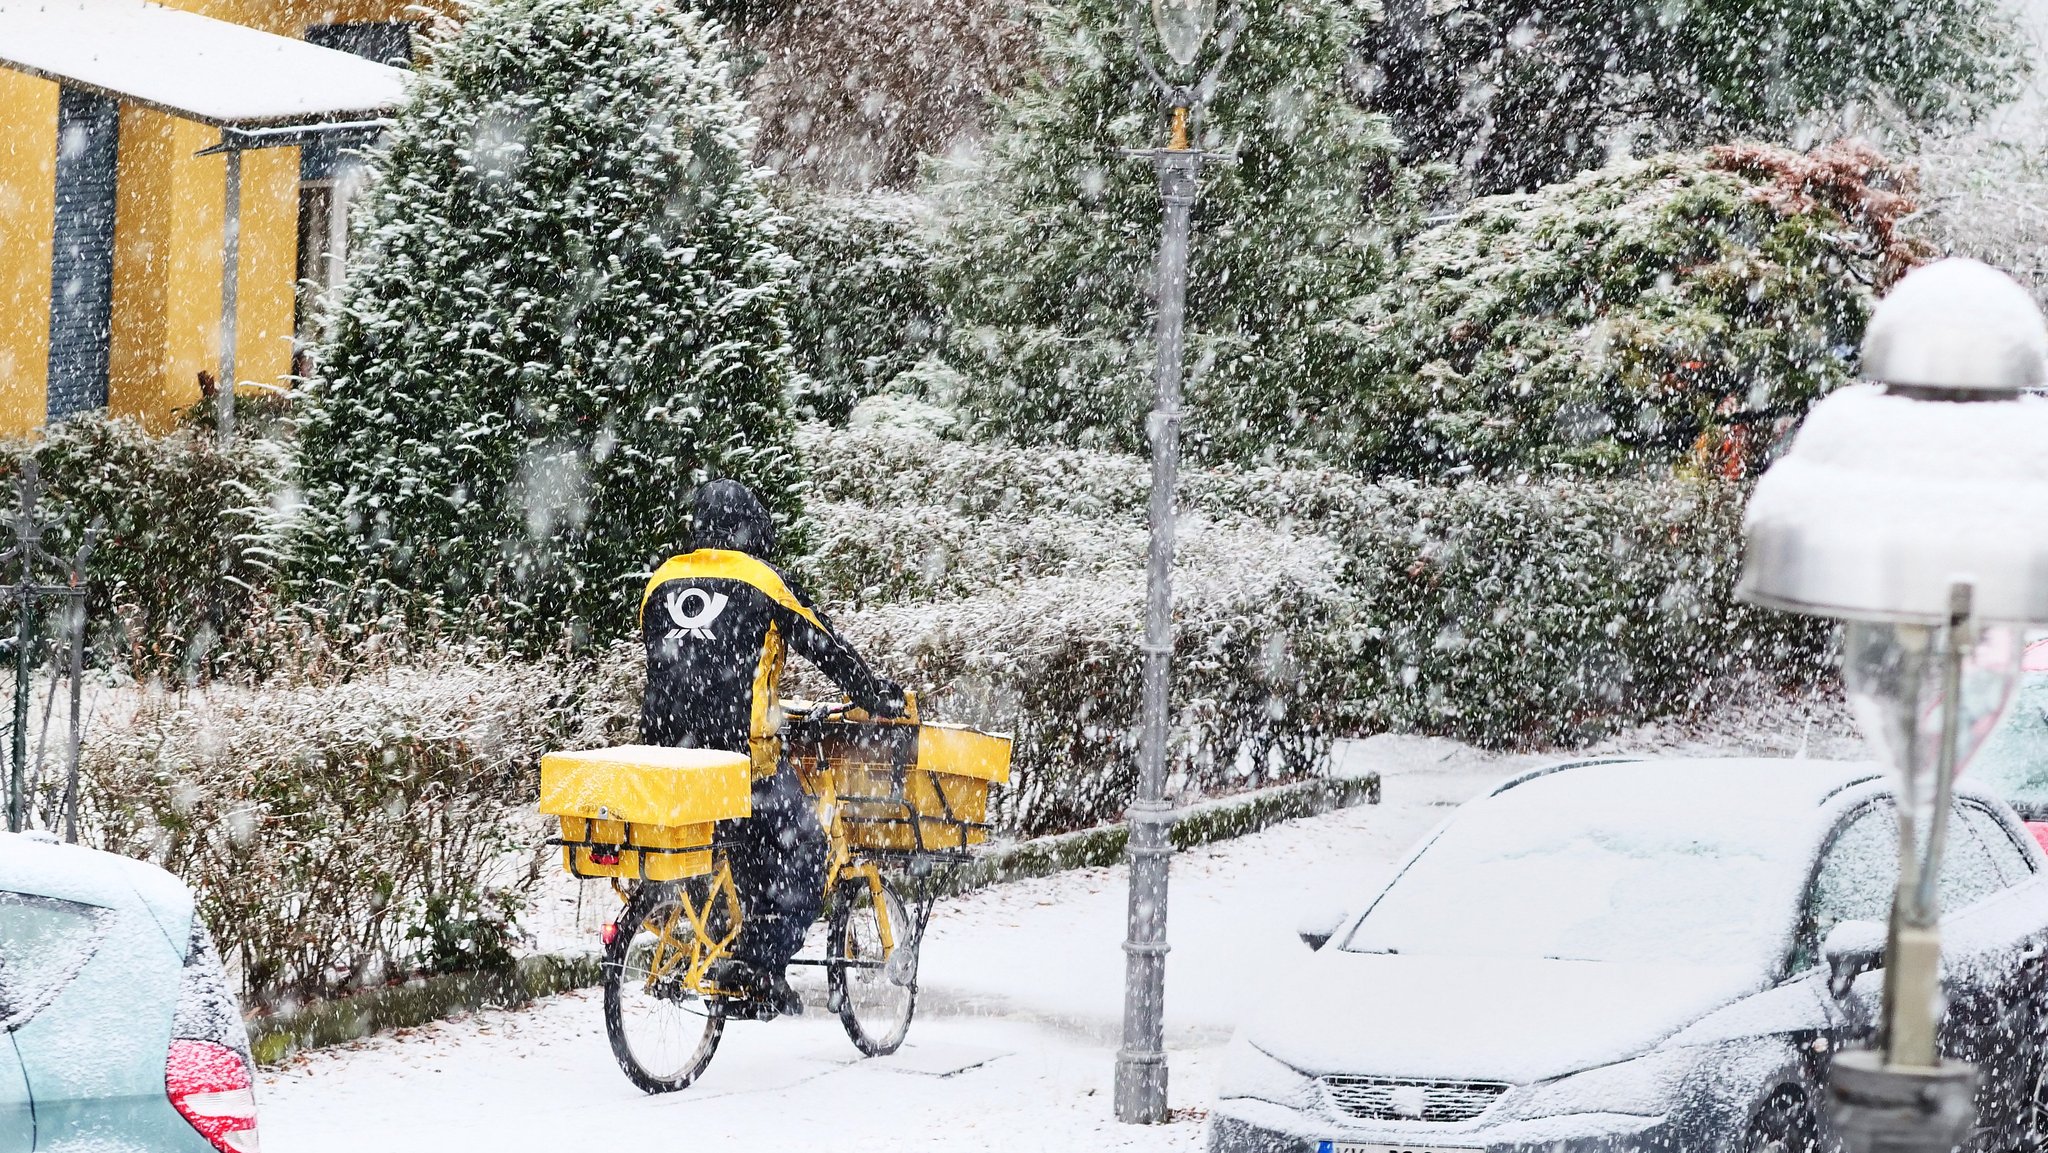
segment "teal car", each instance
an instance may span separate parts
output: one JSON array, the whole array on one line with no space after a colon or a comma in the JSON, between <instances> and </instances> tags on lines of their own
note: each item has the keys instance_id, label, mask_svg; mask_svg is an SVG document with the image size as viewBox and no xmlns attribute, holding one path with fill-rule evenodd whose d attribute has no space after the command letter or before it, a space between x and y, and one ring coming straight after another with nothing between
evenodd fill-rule
<instances>
[{"instance_id":1,"label":"teal car","mask_svg":"<svg viewBox=\"0 0 2048 1153\"><path fill-rule=\"evenodd\" d=\"M0 1153L110 1153L147 1150L157 1153L255 1153L259 1150L252 1072L240 1009L189 889L169 874L148 864L30 834L0 834L0 1088Z\"/></svg>"}]
</instances>

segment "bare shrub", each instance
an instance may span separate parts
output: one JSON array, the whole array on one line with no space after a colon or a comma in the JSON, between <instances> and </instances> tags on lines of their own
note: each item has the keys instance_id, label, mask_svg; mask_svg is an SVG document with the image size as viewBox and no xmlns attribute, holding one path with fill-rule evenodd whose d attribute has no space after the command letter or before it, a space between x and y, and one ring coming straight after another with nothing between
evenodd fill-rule
<instances>
[{"instance_id":1,"label":"bare shrub","mask_svg":"<svg viewBox=\"0 0 2048 1153\"><path fill-rule=\"evenodd\" d=\"M533 877L534 830L524 815L537 757L558 739L573 708L557 665L503 661L450 651L419 665L367 669L349 681L174 689L142 685L107 694L84 747L85 824L100 847L155 861L195 885L225 957L240 970L246 992L260 1005L345 991L423 968L475 967L506 959L513 915Z\"/></svg>"}]
</instances>

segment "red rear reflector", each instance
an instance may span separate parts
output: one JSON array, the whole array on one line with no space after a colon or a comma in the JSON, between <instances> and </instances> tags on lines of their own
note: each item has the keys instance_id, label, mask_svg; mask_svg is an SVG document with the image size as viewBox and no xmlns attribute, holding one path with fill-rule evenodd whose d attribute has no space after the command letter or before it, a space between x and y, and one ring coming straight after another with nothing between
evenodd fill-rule
<instances>
[{"instance_id":1,"label":"red rear reflector","mask_svg":"<svg viewBox=\"0 0 2048 1153\"><path fill-rule=\"evenodd\" d=\"M166 1061L166 1087L169 1100L184 1118L221 1153L261 1153L251 1072L242 1055L229 1047L208 1041L181 1039L172 1041Z\"/></svg>"},{"instance_id":2,"label":"red rear reflector","mask_svg":"<svg viewBox=\"0 0 2048 1153\"><path fill-rule=\"evenodd\" d=\"M615 852L604 852L592 851L589 858L593 864L605 866L616 866L620 860L619 854Z\"/></svg>"},{"instance_id":3,"label":"red rear reflector","mask_svg":"<svg viewBox=\"0 0 2048 1153\"><path fill-rule=\"evenodd\" d=\"M2027 822L2026 827L2036 840L2044 849L2048 851L2048 822Z\"/></svg>"},{"instance_id":4,"label":"red rear reflector","mask_svg":"<svg viewBox=\"0 0 2048 1153\"><path fill-rule=\"evenodd\" d=\"M603 944L608 946L613 943L618 933L618 926L616 922L606 922L601 931L601 939Z\"/></svg>"}]
</instances>

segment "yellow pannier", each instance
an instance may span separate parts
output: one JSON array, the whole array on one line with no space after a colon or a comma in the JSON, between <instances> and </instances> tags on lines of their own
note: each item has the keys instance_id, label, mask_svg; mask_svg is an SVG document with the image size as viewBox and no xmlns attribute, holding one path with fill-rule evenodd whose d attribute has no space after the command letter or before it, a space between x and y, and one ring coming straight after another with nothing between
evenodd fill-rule
<instances>
[{"instance_id":1,"label":"yellow pannier","mask_svg":"<svg viewBox=\"0 0 2048 1153\"><path fill-rule=\"evenodd\" d=\"M750 763L747 755L710 750L631 745L598 750L549 753L542 758L539 812L560 818L565 869L577 877L605 877L665 881L709 873L711 866L710 846L716 821L750 816Z\"/></svg>"},{"instance_id":2,"label":"yellow pannier","mask_svg":"<svg viewBox=\"0 0 2048 1153\"><path fill-rule=\"evenodd\" d=\"M839 802L839 820L850 844L859 849L933 852L960 851L987 841L989 786L1009 780L1011 739L963 727L925 723L900 729L896 739L854 741L830 758Z\"/></svg>"}]
</instances>

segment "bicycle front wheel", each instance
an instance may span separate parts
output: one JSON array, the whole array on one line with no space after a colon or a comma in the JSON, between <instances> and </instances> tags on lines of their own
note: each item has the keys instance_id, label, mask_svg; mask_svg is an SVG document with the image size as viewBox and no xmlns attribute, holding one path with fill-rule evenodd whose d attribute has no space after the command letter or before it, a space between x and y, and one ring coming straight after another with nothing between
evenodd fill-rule
<instances>
[{"instance_id":1,"label":"bicycle front wheel","mask_svg":"<svg viewBox=\"0 0 2048 1153\"><path fill-rule=\"evenodd\" d=\"M677 1091L691 1084L707 1067L723 1034L723 1007L687 989L683 978L690 965L711 943L698 939L685 906L686 900L701 910L710 893L702 882L639 884L620 915L615 935L606 947L602 964L604 1017L610 1045L623 1071L634 1084L649 1094Z\"/></svg>"},{"instance_id":2,"label":"bicycle front wheel","mask_svg":"<svg viewBox=\"0 0 2048 1153\"><path fill-rule=\"evenodd\" d=\"M877 891L863 878L842 882L835 901L828 942L827 961L830 997L849 1037L865 1056L881 1056L895 1052L902 1044L915 1011L918 932L895 886L885 880Z\"/></svg>"}]
</instances>

